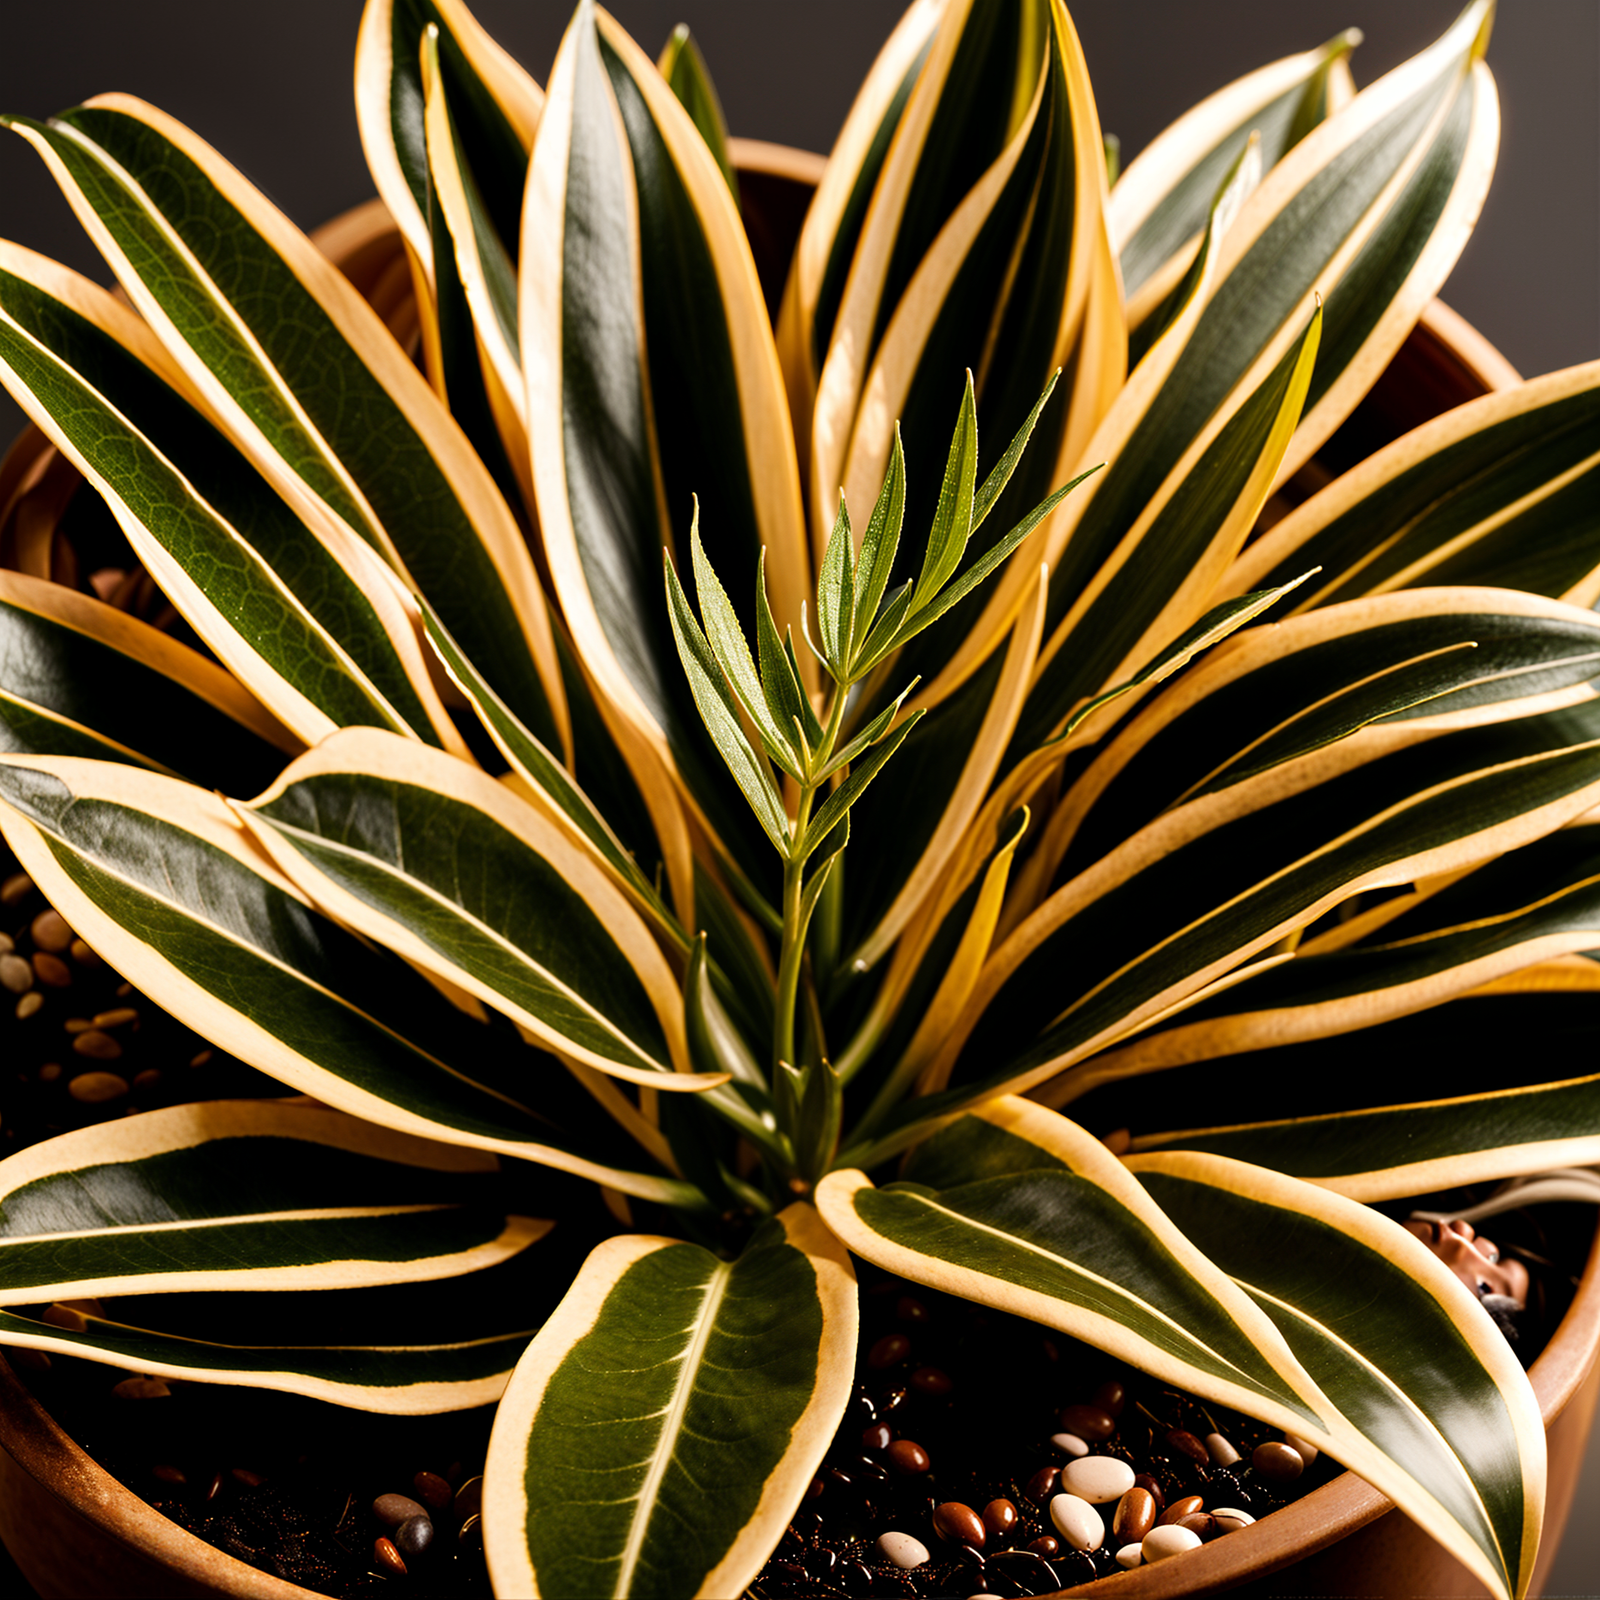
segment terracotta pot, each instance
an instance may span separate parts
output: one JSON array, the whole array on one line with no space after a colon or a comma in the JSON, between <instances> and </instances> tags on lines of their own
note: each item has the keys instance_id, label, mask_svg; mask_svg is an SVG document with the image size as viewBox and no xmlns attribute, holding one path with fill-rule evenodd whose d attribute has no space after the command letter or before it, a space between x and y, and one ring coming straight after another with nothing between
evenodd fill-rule
<instances>
[{"instance_id":1,"label":"terracotta pot","mask_svg":"<svg viewBox=\"0 0 1600 1600\"><path fill-rule=\"evenodd\" d=\"M124 1600L133 1595L190 1600L314 1600L312 1592L261 1572L183 1531L110 1476L67 1435L0 1358L0 1537L44 1600ZM1098 1600L1141 1600L1232 1591L1244 1596L1472 1595L1484 1592L1473 1578L1367 1484L1347 1473L1262 1522L1176 1560L1098 1580L1091 1588ZM1434 301L1377 385L1289 495L1302 498L1328 470L1337 472L1447 408L1518 380L1506 360L1444 304ZM1550 1470L1545 1532L1532 1592L1538 1593L1566 1521L1600 1387L1600 1236L1597 1232L1576 1300L1530 1374L1549 1434ZM0 464L0 564L76 583L75 555L56 531L76 478L36 430L29 430ZM789 256L822 166L822 158L754 141L732 144L753 248L770 309L776 313ZM339 217L315 236L404 340L415 328L409 271L398 236L378 201Z\"/></svg>"}]
</instances>

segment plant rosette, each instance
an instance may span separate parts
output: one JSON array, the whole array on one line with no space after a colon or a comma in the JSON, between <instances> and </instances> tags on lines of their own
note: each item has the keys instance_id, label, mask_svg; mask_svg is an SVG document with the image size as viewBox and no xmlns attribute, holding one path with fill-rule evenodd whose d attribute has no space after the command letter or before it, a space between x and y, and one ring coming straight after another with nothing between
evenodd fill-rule
<instances>
[{"instance_id":1,"label":"plant rosette","mask_svg":"<svg viewBox=\"0 0 1600 1600\"><path fill-rule=\"evenodd\" d=\"M1306 469L1392 357L1450 269L1483 200L1498 137L1487 0L1476 0L1419 56L1356 92L1346 36L1233 83L1175 123L1114 182L1073 24L1055 0L918 0L863 83L807 213L774 332L739 212L717 100L691 42L677 35L658 64L584 0L542 90L451 0L370 0L357 47L360 132L416 291L374 306L216 152L155 108L118 94L12 129L38 151L121 282L122 300L17 245L0 246L0 372L206 652L33 571L0 585L0 825L28 874L90 948L180 1022L306 1100L169 1107L60 1136L0 1163L3 1338L168 1376L244 1382L387 1412L499 1404L483 1485L484 1549L499 1594L732 1594L747 1586L779 1541L849 1406L859 1318L852 1257L1104 1349L1128 1367L1311 1443L1389 1496L1498 1596L1527 1591L1544 1511L1545 1441L1532 1389L1485 1310L1425 1244L1367 1202L1600 1159L1593 811L1600 799L1600 531L1593 518L1598 364L1536 379L1447 412L1318 489ZM606 1194L615 1228L568 1278L547 1267L574 1184ZM382 1308L399 1291L451 1307L400 1343ZM1248 1108L1214 1095L1239 1058L1258 1070ZM39 1308L88 1298L109 1311L65 1330Z\"/></svg>"}]
</instances>

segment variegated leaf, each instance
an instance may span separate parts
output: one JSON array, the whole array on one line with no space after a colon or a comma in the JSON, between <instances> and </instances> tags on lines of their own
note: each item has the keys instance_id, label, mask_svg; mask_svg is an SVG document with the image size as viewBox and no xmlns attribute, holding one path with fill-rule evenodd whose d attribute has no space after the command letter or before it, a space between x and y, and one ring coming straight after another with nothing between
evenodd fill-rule
<instances>
[{"instance_id":1,"label":"variegated leaf","mask_svg":"<svg viewBox=\"0 0 1600 1600\"><path fill-rule=\"evenodd\" d=\"M857 1323L856 1288L847 1255L809 1206L796 1204L762 1227L735 1260L723 1261L698 1245L638 1234L609 1241L596 1251L517 1369L497 1415L485 1472L486 1552L497 1593L537 1596L726 1596L740 1593L757 1573L830 1445L851 1388Z\"/></svg>"},{"instance_id":2,"label":"variegated leaf","mask_svg":"<svg viewBox=\"0 0 1600 1600\"><path fill-rule=\"evenodd\" d=\"M531 1160L596 1179L624 1192L696 1203L690 1186L649 1170L652 1158L670 1173L664 1145L618 1146L611 1122L556 1060L524 1046L511 1030L491 1028L462 1013L407 966L318 914L251 843L228 803L206 791L128 766L56 757L7 757L0 761L0 810L7 839L29 873L82 936L144 992L201 1035L225 1040L231 1053L306 1094L386 1127Z\"/></svg>"},{"instance_id":3,"label":"variegated leaf","mask_svg":"<svg viewBox=\"0 0 1600 1600\"><path fill-rule=\"evenodd\" d=\"M30 1147L0 1163L0 1302L13 1306L90 1296L215 1288L339 1288L451 1276L491 1264L535 1242L551 1224L507 1216L496 1200L493 1157L391 1131L327 1108L269 1101L199 1102L90 1127Z\"/></svg>"},{"instance_id":4,"label":"variegated leaf","mask_svg":"<svg viewBox=\"0 0 1600 1600\"><path fill-rule=\"evenodd\" d=\"M361 297L298 230L209 147L173 120L130 96L105 96L41 125L12 118L10 124L39 151L124 287L207 403L295 509L319 528L341 523L371 545L429 600L517 714L554 747L568 739L564 695L542 591L523 537L491 477L425 381Z\"/></svg>"}]
</instances>

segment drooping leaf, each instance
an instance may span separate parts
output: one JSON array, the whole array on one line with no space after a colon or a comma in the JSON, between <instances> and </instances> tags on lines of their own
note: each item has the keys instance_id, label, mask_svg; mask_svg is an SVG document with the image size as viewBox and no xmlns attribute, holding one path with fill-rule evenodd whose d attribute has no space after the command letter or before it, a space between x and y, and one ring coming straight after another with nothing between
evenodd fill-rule
<instances>
[{"instance_id":1,"label":"drooping leaf","mask_svg":"<svg viewBox=\"0 0 1600 1600\"><path fill-rule=\"evenodd\" d=\"M808 1206L794 1205L759 1230L735 1261L723 1261L697 1245L637 1234L600 1246L520 1364L497 1415L486 1471L486 1552L497 1592L531 1595L721 1596L740 1593L758 1571L831 1442L850 1390L857 1321L855 1282L845 1252Z\"/></svg>"}]
</instances>

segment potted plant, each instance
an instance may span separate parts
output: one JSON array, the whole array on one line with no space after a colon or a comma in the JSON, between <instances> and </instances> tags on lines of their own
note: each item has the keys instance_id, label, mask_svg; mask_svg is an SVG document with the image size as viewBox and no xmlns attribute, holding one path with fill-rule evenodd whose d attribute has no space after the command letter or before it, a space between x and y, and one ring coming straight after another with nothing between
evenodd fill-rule
<instances>
[{"instance_id":1,"label":"potted plant","mask_svg":"<svg viewBox=\"0 0 1600 1600\"><path fill-rule=\"evenodd\" d=\"M194 133L122 95L14 129L38 150L123 283L130 306L19 246L0 246L0 376L106 503L135 554L215 660L60 585L7 577L0 827L73 930L173 1014L306 1098L175 1107L69 1134L0 1163L6 1340L404 1412L502 1399L485 1479L483 1536L499 1593L738 1593L760 1569L815 1475L850 1398L858 1316L852 1256L1109 1348L1133 1366L1325 1448L1410 1514L1497 1595L1525 1592L1539 1543L1545 1442L1529 1383L1485 1312L1420 1241L1366 1203L1600 1157L1600 1096L1581 1049L1553 1062L1495 1046L1532 1028L1592 1039L1593 809L1600 797L1592 365L1486 395L1328 479L1345 423L1449 272L1486 190L1498 129L1482 0L1415 59L1355 94L1344 39L1261 69L1177 122L1114 186L1072 21L1055 0L914 4L865 81L807 213L774 333L741 219L715 95L684 38L655 63L586 0L541 91L453 0L370 0L356 63L363 145L410 262L422 370L346 278ZM549 1311L541 1169L603 1187L617 1221ZM318 1295L318 1327L272 1344L186 1316L204 1294ZM448 1336L403 1347L371 1324L375 1291L432 1282L460 1313ZM43 1303L136 1294L143 1317L38 1315Z\"/></svg>"}]
</instances>

